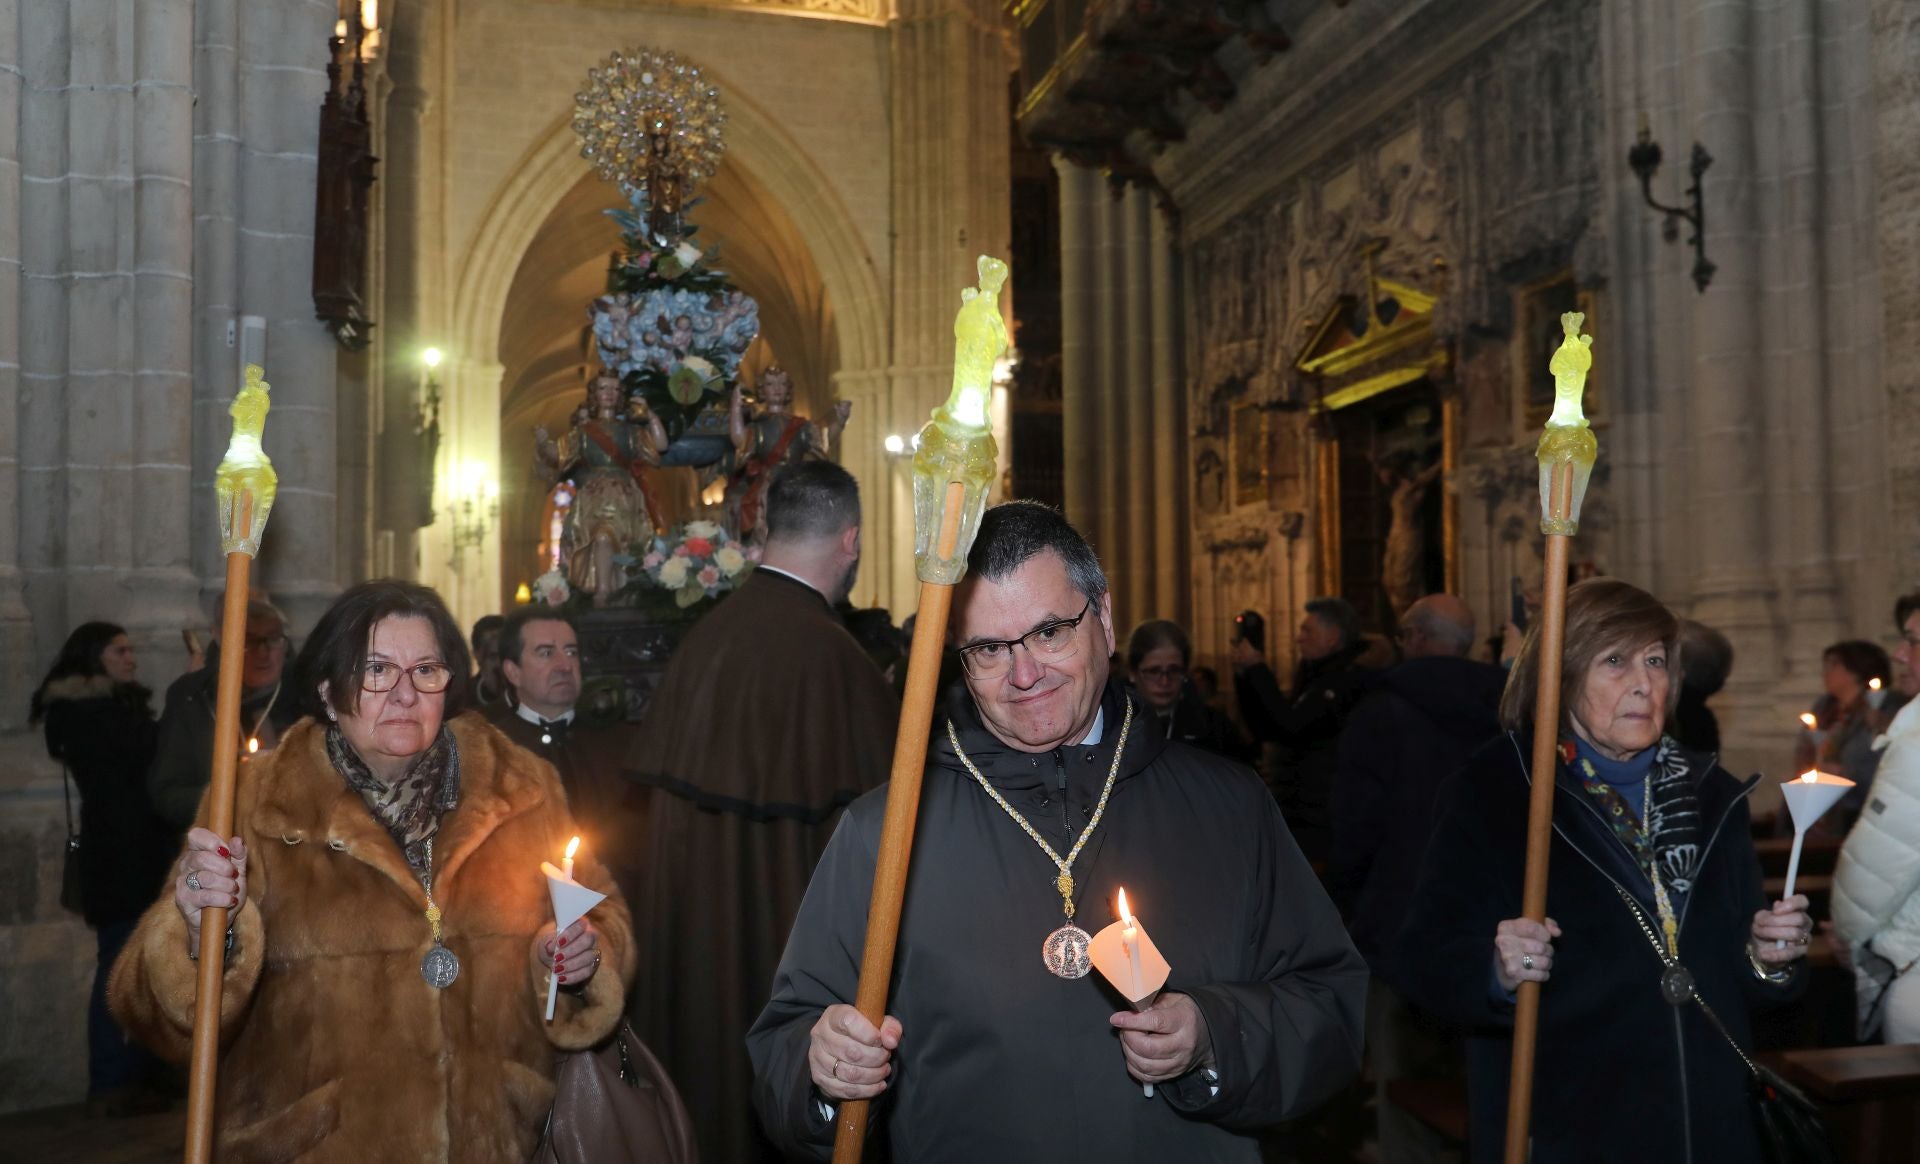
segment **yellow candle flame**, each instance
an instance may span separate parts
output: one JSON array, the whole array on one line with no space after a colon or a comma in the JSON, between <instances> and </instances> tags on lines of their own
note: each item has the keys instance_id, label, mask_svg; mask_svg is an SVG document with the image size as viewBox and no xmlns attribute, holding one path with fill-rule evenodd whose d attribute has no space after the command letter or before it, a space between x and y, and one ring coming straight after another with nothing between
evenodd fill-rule
<instances>
[{"instance_id":1,"label":"yellow candle flame","mask_svg":"<svg viewBox=\"0 0 1920 1164\"><path fill-rule=\"evenodd\" d=\"M574 836L570 841L565 851L565 858L570 861L574 858L581 841L580 836Z\"/></svg>"},{"instance_id":2,"label":"yellow candle flame","mask_svg":"<svg viewBox=\"0 0 1920 1164\"><path fill-rule=\"evenodd\" d=\"M1798 718L1804 727L1809 730L1815 729L1817 724L1816 718L1811 712L1801 713Z\"/></svg>"},{"instance_id":3,"label":"yellow candle flame","mask_svg":"<svg viewBox=\"0 0 1920 1164\"><path fill-rule=\"evenodd\" d=\"M523 581L517 586L514 597L516 604L523 605L529 604L532 600L532 596L529 584Z\"/></svg>"},{"instance_id":4,"label":"yellow candle flame","mask_svg":"<svg viewBox=\"0 0 1920 1164\"><path fill-rule=\"evenodd\" d=\"M1882 689L1882 681L1877 677L1869 679L1868 688L1873 691L1878 691Z\"/></svg>"},{"instance_id":5,"label":"yellow candle flame","mask_svg":"<svg viewBox=\"0 0 1920 1164\"><path fill-rule=\"evenodd\" d=\"M1802 774L1798 779L1803 783L1808 784L1814 784L1818 783L1819 771L1815 769Z\"/></svg>"},{"instance_id":6,"label":"yellow candle flame","mask_svg":"<svg viewBox=\"0 0 1920 1164\"><path fill-rule=\"evenodd\" d=\"M248 751L250 755L258 752L259 748L259 741L257 737L250 737L248 741Z\"/></svg>"},{"instance_id":7,"label":"yellow candle flame","mask_svg":"<svg viewBox=\"0 0 1920 1164\"><path fill-rule=\"evenodd\" d=\"M1118 891L1118 908L1125 928L1130 930L1136 928L1136 922L1129 908L1124 888Z\"/></svg>"}]
</instances>

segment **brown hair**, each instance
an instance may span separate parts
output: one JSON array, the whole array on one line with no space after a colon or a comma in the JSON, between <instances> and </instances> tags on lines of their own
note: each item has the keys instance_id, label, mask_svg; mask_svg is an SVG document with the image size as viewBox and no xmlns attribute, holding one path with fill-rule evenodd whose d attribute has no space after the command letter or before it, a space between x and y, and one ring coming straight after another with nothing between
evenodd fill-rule
<instances>
[{"instance_id":1,"label":"brown hair","mask_svg":"<svg viewBox=\"0 0 1920 1164\"><path fill-rule=\"evenodd\" d=\"M1670 717L1680 691L1678 649L1679 621L1673 613L1650 594L1618 579L1594 578L1571 587L1567 597L1560 697L1560 731L1569 730L1571 709L1576 705L1593 661L1605 651L1625 643L1635 648L1657 641L1667 649L1670 677L1665 710ZM1527 635L1511 670L1500 704L1501 726L1510 731L1529 731L1533 724L1540 664L1540 620L1536 620Z\"/></svg>"},{"instance_id":2,"label":"brown hair","mask_svg":"<svg viewBox=\"0 0 1920 1164\"><path fill-rule=\"evenodd\" d=\"M449 720L466 709L470 696L472 662L467 643L439 595L427 586L395 579L379 579L358 584L342 593L320 618L293 665L294 687L302 713L319 716L327 703L341 715L357 712L362 691L362 677L373 627L388 617L422 618L431 625L442 659L452 673L444 702L444 717ZM329 696L323 701L317 689L323 680L329 687Z\"/></svg>"},{"instance_id":3,"label":"brown hair","mask_svg":"<svg viewBox=\"0 0 1920 1164\"><path fill-rule=\"evenodd\" d=\"M1163 646L1170 646L1176 649L1181 658L1183 668L1191 661L1191 645L1189 637L1180 625L1170 620L1158 619L1143 622L1134 628L1129 637L1126 654L1129 669L1136 669L1147 654Z\"/></svg>"}]
</instances>

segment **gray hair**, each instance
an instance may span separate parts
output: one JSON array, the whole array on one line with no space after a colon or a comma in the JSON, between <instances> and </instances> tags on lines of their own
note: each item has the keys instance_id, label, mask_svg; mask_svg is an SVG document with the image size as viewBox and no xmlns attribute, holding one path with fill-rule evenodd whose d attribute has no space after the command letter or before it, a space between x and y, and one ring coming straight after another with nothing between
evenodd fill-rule
<instances>
[{"instance_id":1,"label":"gray hair","mask_svg":"<svg viewBox=\"0 0 1920 1164\"><path fill-rule=\"evenodd\" d=\"M1058 510L1036 501L1016 500L987 509L968 557L969 572L987 581L1001 581L1041 552L1052 551L1062 558L1071 584L1089 601L1097 601L1108 592L1108 581L1091 546Z\"/></svg>"},{"instance_id":2,"label":"gray hair","mask_svg":"<svg viewBox=\"0 0 1920 1164\"><path fill-rule=\"evenodd\" d=\"M1465 656L1474 646L1475 628L1471 621L1463 622L1430 603L1417 603L1408 611L1405 621L1407 629L1418 633L1430 642L1452 654Z\"/></svg>"},{"instance_id":3,"label":"gray hair","mask_svg":"<svg viewBox=\"0 0 1920 1164\"><path fill-rule=\"evenodd\" d=\"M1306 602L1304 608L1306 614L1316 617L1337 630L1340 636L1340 649L1345 649L1359 642L1363 634L1358 612L1346 599L1338 597L1317 597Z\"/></svg>"}]
</instances>

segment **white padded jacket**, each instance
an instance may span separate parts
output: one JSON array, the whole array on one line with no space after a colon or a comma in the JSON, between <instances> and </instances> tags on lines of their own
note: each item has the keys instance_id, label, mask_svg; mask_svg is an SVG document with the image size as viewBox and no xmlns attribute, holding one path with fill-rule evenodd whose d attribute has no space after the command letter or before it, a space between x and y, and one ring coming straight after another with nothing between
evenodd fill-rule
<instances>
[{"instance_id":1,"label":"white padded jacket","mask_svg":"<svg viewBox=\"0 0 1920 1164\"><path fill-rule=\"evenodd\" d=\"M1855 950L1870 943L1872 951L1901 969L1920 959L1920 699L1902 708L1876 746L1885 745L1863 812L1844 843L1833 884L1831 911L1839 934Z\"/></svg>"}]
</instances>

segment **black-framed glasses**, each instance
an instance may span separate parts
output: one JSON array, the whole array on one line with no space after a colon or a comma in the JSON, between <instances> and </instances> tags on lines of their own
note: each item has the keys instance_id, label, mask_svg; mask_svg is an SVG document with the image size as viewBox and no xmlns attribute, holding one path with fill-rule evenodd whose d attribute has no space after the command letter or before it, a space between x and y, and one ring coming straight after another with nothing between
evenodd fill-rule
<instances>
[{"instance_id":1,"label":"black-framed glasses","mask_svg":"<svg viewBox=\"0 0 1920 1164\"><path fill-rule=\"evenodd\" d=\"M1183 665L1169 664L1168 665L1137 668L1136 674L1142 678L1154 680L1158 682L1176 682L1185 678L1188 669Z\"/></svg>"},{"instance_id":2,"label":"black-framed glasses","mask_svg":"<svg viewBox=\"0 0 1920 1164\"><path fill-rule=\"evenodd\" d=\"M1023 646L1037 658L1059 660L1072 657L1078 640L1074 632L1091 611L1093 601L1090 597L1081 612L1073 618L1053 621L1039 626L1017 639L975 642L959 650L963 668L969 677L977 680L996 678L1005 673L1011 665L1015 646Z\"/></svg>"},{"instance_id":3,"label":"black-framed glasses","mask_svg":"<svg viewBox=\"0 0 1920 1164\"><path fill-rule=\"evenodd\" d=\"M444 691L451 681L452 670L442 663L421 663L409 668L403 668L394 663L370 659L364 666L362 672L362 686L365 691L379 693L392 691L398 684L403 674L407 676L415 691L421 694L432 694Z\"/></svg>"},{"instance_id":4,"label":"black-framed glasses","mask_svg":"<svg viewBox=\"0 0 1920 1164\"><path fill-rule=\"evenodd\" d=\"M246 635L244 642L244 648L247 652L266 651L282 648L287 645L289 641L285 633L266 636Z\"/></svg>"}]
</instances>

